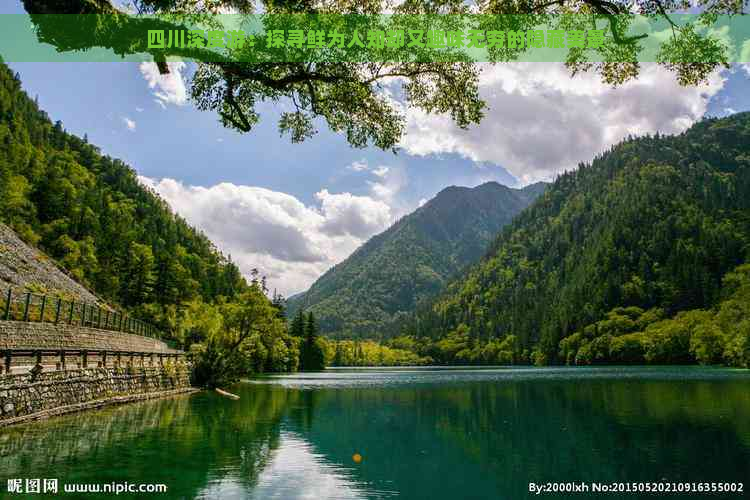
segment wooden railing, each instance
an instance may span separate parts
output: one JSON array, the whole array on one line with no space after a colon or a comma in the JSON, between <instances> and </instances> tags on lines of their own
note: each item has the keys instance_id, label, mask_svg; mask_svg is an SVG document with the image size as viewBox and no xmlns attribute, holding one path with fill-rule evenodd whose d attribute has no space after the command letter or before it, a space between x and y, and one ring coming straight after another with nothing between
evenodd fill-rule
<instances>
[{"instance_id":1,"label":"wooden railing","mask_svg":"<svg viewBox=\"0 0 750 500\"><path fill-rule=\"evenodd\" d=\"M134 334L154 338L161 338L162 334L155 326L120 312L101 307L95 304L73 301L68 301L58 297L36 294L30 292L20 293L13 293L13 289L9 289L3 293L2 300L3 307L0 311L0 320L35 322L49 322L57 324L67 324Z\"/></svg>"}]
</instances>

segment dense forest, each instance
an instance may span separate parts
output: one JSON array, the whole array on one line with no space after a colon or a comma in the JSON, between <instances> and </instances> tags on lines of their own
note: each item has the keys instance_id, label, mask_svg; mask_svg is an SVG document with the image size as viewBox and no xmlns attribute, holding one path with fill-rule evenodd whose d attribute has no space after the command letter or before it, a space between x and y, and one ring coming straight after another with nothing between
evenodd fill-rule
<instances>
[{"instance_id":1,"label":"dense forest","mask_svg":"<svg viewBox=\"0 0 750 500\"><path fill-rule=\"evenodd\" d=\"M303 308L316 314L320 321L322 332L330 337L355 338L377 338L397 330L398 323L415 309L416 304L433 297L462 269L482 256L501 228L544 191L545 183L534 184L523 189L512 189L494 182L489 182L474 188L449 186L414 212L402 218L386 231L373 237L344 261L331 269L316 281L308 291L289 299L289 307L292 314Z\"/></svg>"},{"instance_id":2,"label":"dense forest","mask_svg":"<svg viewBox=\"0 0 750 500\"><path fill-rule=\"evenodd\" d=\"M216 355L233 367L225 374L228 378L246 372L296 370L302 341L289 335L284 314L284 301L279 297L268 298L265 279L254 270L249 283L230 259L222 255L206 237L173 213L165 201L138 182L136 174L127 164L104 155L84 138L68 133L59 121L54 123L22 89L20 77L0 62L0 220L14 229L21 238L45 251L68 273L114 307L125 310L158 326L167 338L186 348L193 344L196 355L209 353L204 366Z\"/></svg>"},{"instance_id":3,"label":"dense forest","mask_svg":"<svg viewBox=\"0 0 750 500\"><path fill-rule=\"evenodd\" d=\"M658 363L722 362L745 367L750 361L750 277L746 263L750 254L750 113L744 113L721 119L706 119L679 135L630 138L584 166L560 176L542 196L502 231L486 256L463 276L453 281L438 299L424 306L403 325L402 332L420 353L444 363L534 362L538 364L562 362L586 364L599 362Z\"/></svg>"},{"instance_id":4,"label":"dense forest","mask_svg":"<svg viewBox=\"0 0 750 500\"><path fill-rule=\"evenodd\" d=\"M135 172L121 161L102 155L97 147L65 131L61 122L52 123L46 113L22 91L20 79L6 65L0 65L0 217L27 242L37 245L54 258L75 278L112 303L135 309L161 309L197 298L210 302L221 296L231 298L248 287L235 264L219 253L208 239L173 213L165 202L138 182Z\"/></svg>"}]
</instances>

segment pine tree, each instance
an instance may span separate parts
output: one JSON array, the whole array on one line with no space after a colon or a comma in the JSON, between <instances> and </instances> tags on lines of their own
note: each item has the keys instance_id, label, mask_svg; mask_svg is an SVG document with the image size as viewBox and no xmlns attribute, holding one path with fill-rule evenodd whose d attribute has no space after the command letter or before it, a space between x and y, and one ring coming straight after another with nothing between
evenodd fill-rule
<instances>
[{"instance_id":1,"label":"pine tree","mask_svg":"<svg viewBox=\"0 0 750 500\"><path fill-rule=\"evenodd\" d=\"M292 336L301 338L305 336L305 320L303 311L299 310L292 322L290 332Z\"/></svg>"},{"instance_id":2,"label":"pine tree","mask_svg":"<svg viewBox=\"0 0 750 500\"><path fill-rule=\"evenodd\" d=\"M286 300L283 295L278 293L274 289L272 301L273 306L277 309L277 316L279 319L286 320L287 316L286 308Z\"/></svg>"},{"instance_id":3,"label":"pine tree","mask_svg":"<svg viewBox=\"0 0 750 500\"><path fill-rule=\"evenodd\" d=\"M302 346L301 359L301 369L304 371L313 371L325 369L325 364L324 353L322 347L318 341L319 329L314 314L310 311L304 321L304 341Z\"/></svg>"}]
</instances>

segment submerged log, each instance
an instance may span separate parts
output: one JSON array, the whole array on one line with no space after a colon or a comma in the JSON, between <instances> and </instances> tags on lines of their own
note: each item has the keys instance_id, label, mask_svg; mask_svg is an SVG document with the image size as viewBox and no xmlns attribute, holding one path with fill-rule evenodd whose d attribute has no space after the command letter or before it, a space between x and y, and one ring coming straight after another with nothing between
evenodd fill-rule
<instances>
[{"instance_id":1,"label":"submerged log","mask_svg":"<svg viewBox=\"0 0 750 500\"><path fill-rule=\"evenodd\" d=\"M240 397L236 395L215 387L215 391L221 395L227 397L231 399L238 400L240 399Z\"/></svg>"}]
</instances>

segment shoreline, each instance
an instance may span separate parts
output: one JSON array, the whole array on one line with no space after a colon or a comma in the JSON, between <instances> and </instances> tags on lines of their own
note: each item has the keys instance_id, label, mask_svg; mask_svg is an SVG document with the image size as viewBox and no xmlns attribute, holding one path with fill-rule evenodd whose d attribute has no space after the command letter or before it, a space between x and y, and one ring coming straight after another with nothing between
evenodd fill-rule
<instances>
[{"instance_id":1,"label":"shoreline","mask_svg":"<svg viewBox=\"0 0 750 500\"><path fill-rule=\"evenodd\" d=\"M163 391L130 395L124 395L78 403L59 407L17 417L10 418L6 420L0 420L0 429L4 429L8 427L25 423L40 421L59 416L97 409L153 399L192 394L202 390L194 387L184 387L181 388Z\"/></svg>"}]
</instances>

